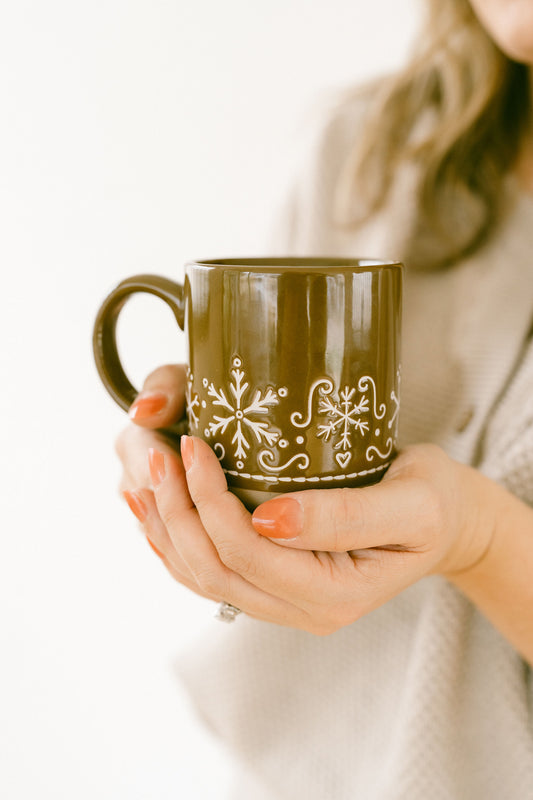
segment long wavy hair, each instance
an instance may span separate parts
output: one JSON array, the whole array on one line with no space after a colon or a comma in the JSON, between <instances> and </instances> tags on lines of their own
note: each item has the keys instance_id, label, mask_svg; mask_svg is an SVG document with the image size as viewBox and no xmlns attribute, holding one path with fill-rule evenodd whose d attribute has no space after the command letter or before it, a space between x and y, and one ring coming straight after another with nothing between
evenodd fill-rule
<instances>
[{"instance_id":1,"label":"long wavy hair","mask_svg":"<svg viewBox=\"0 0 533 800\"><path fill-rule=\"evenodd\" d=\"M522 140L530 121L529 71L527 67L508 58L487 35L472 11L468 0L427 0L427 13L420 37L409 62L401 72L380 82L370 106L363 134L348 159L339 193L342 225L359 225L385 204L399 167L406 163L414 164L417 177L417 215L403 258L415 269L441 269L481 247L495 229L503 214L503 182L518 158ZM356 219L350 215L348 198L356 192L364 212ZM419 124L426 118L430 125Z\"/></svg>"}]
</instances>

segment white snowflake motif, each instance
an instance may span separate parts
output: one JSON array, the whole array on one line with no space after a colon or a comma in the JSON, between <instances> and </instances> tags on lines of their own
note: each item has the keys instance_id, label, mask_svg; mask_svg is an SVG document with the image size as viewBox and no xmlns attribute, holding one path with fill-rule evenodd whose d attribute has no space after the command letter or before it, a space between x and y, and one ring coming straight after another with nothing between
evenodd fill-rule
<instances>
[{"instance_id":1,"label":"white snowflake motif","mask_svg":"<svg viewBox=\"0 0 533 800\"><path fill-rule=\"evenodd\" d=\"M200 401L197 393L193 394L192 388L193 384L193 376L189 369L187 375L187 383L185 391L186 405L189 428L193 428L197 429L199 424L199 417L196 409L200 410Z\"/></svg>"},{"instance_id":2,"label":"white snowflake motif","mask_svg":"<svg viewBox=\"0 0 533 800\"><path fill-rule=\"evenodd\" d=\"M265 443L269 446L274 445L280 436L279 432L271 429L269 421L259 421L252 417L268 414L270 407L278 404L278 394L269 387L263 395L260 390L256 390L251 402L246 396L249 385L245 380L245 372L241 369L242 361L237 355L232 362L230 390L234 400L229 399L222 388L216 389L213 382L209 383L204 378L204 385L208 390L207 394L213 398L213 405L221 407L227 412L226 416L213 415L213 419L208 424L206 434L212 436L219 434L224 434L230 425L236 429L230 444L235 445L234 457L239 460L235 463L238 469L242 469L251 445L248 436L249 432L254 435L259 443Z\"/></svg>"},{"instance_id":3,"label":"white snowflake motif","mask_svg":"<svg viewBox=\"0 0 533 800\"><path fill-rule=\"evenodd\" d=\"M341 432L340 438L334 446L334 449L350 450L352 445L351 438L352 431L357 431L363 436L369 429L369 423L365 420L359 419L359 416L369 411L369 404L365 394L357 404L352 399L356 390L347 386L339 392L339 403L332 400L330 396L322 397L319 402L318 411L322 414L328 414L330 418L326 424L319 425L317 429L317 437L323 437L326 442L334 433Z\"/></svg>"}]
</instances>

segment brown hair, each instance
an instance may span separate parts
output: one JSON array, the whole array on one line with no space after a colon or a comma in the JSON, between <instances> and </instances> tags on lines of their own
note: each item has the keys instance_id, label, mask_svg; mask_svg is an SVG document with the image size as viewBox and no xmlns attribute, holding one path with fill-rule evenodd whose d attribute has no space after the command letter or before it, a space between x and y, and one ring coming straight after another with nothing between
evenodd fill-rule
<instances>
[{"instance_id":1,"label":"brown hair","mask_svg":"<svg viewBox=\"0 0 533 800\"><path fill-rule=\"evenodd\" d=\"M516 161L524 132L529 123L530 111L528 67L511 60L499 50L480 25L466 0L428 0L428 13L418 44L408 65L398 74L381 82L367 118L364 133L351 154L343 177L344 189L340 194L346 201L354 189L363 200L364 214L355 220L347 211L349 204L345 202L342 224L359 224L384 205L398 167L405 163L415 163L417 174L418 215L403 257L412 267L431 269L443 267L472 252L485 242L502 215L503 180ZM427 111L431 111L429 131L418 125Z\"/></svg>"}]
</instances>

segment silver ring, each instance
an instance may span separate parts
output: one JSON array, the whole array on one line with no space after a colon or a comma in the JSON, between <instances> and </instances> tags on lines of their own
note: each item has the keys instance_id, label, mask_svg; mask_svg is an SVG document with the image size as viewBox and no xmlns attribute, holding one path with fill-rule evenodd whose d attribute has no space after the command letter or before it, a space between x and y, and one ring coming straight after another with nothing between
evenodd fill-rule
<instances>
[{"instance_id":1,"label":"silver ring","mask_svg":"<svg viewBox=\"0 0 533 800\"><path fill-rule=\"evenodd\" d=\"M240 609L235 606L230 604L226 602L222 602L219 606L215 615L215 619L221 621L230 623L235 621L238 614L242 613Z\"/></svg>"}]
</instances>

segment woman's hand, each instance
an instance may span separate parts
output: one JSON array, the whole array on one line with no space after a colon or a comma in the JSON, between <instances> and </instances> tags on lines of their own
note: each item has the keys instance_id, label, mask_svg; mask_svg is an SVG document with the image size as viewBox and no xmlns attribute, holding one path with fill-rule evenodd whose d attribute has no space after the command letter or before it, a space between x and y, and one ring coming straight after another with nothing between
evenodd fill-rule
<instances>
[{"instance_id":1,"label":"woman's hand","mask_svg":"<svg viewBox=\"0 0 533 800\"><path fill-rule=\"evenodd\" d=\"M479 472L451 460L437 446L420 445L404 449L378 485L359 489L311 490L288 494L263 504L251 516L237 498L227 490L225 476L214 453L202 440L186 437L182 440L183 462L172 441L154 429L171 425L183 417L186 374L184 366L167 366L152 372L130 413L133 421L117 440L117 450L124 466L122 487L129 504L172 577L196 593L217 601L226 600L254 617L320 634L332 632L367 613L428 574L444 574L469 598L533 667L533 582L533 509Z\"/></svg>"},{"instance_id":2,"label":"woman's hand","mask_svg":"<svg viewBox=\"0 0 533 800\"><path fill-rule=\"evenodd\" d=\"M160 437L146 430L122 434L119 449L126 467L125 488L136 489L128 498L148 537L174 578L197 593L217 601L226 600L251 616L321 634L331 632L360 618L427 574L449 574L469 568L483 557L489 546L493 528L484 478L473 470L449 459L439 448L427 444L408 448L398 457L379 484L361 489L308 490L281 496L261 505L251 516L239 500L228 491L225 476L212 449L199 438L182 438L182 460ZM152 491L141 463L150 449L149 466ZM172 380L182 380L184 373L173 373Z\"/></svg>"}]
</instances>

